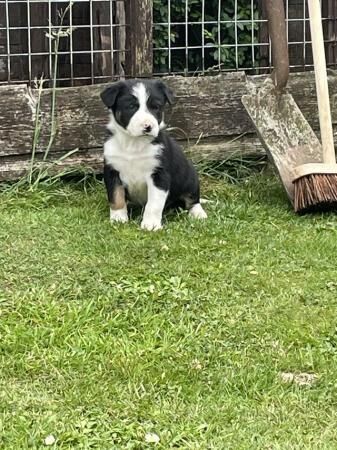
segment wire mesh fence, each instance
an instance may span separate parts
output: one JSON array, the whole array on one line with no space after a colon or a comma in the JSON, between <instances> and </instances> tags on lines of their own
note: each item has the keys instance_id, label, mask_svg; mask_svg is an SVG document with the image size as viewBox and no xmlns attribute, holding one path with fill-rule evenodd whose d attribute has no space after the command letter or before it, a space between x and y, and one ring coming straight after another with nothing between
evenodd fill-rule
<instances>
[{"instance_id":1,"label":"wire mesh fence","mask_svg":"<svg viewBox=\"0 0 337 450\"><path fill-rule=\"evenodd\" d=\"M262 73L270 70L272 66L272 58L268 32L267 22L262 0L154 0L154 72L158 74L180 73L184 74L203 73L216 70L221 71L245 70L254 73ZM291 69L299 71L312 68L312 59L308 11L306 0L286 0L285 5ZM336 65L336 36L337 4L336 0L325 0L321 2L322 8L324 31L328 54L328 63L331 67Z\"/></svg>"},{"instance_id":2,"label":"wire mesh fence","mask_svg":"<svg viewBox=\"0 0 337 450\"><path fill-rule=\"evenodd\" d=\"M53 64L55 56L54 40L59 32L57 80L59 85L69 85L88 84L107 81L113 77L123 75L123 62L125 58L125 14L124 1L98 0L78 0L72 4L67 0L43 0L39 1L31 0L0 0L0 82L29 82L42 76L49 80L53 77ZM62 12L64 13L63 25L60 20Z\"/></svg>"},{"instance_id":3,"label":"wire mesh fence","mask_svg":"<svg viewBox=\"0 0 337 450\"><path fill-rule=\"evenodd\" d=\"M0 0L0 83L30 82L42 76L48 80L52 79L55 56L54 39L57 32L61 32L58 50L58 67L56 76L59 86L75 86L81 84L91 84L129 76L127 65L130 50L134 44L128 37L128 17L135 12L132 5L141 0L78 0L70 4L69 0ZM153 75L176 74L192 75L198 73L206 74L211 72L243 70L253 73L265 73L272 69L272 58L266 18L262 0L153 0L153 21L147 29L152 30L153 44L153 59L151 63ZM310 33L306 0L285 0L291 70L300 71L312 68ZM335 68L337 61L336 45L337 41L337 0L325 0L321 2L328 66ZM60 24L60 11L67 9L62 28Z\"/></svg>"}]
</instances>

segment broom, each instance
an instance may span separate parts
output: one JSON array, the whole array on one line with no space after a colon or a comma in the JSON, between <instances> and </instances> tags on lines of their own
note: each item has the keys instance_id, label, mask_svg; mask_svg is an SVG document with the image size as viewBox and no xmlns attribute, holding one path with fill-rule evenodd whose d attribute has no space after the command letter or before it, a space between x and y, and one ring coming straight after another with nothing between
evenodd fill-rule
<instances>
[{"instance_id":1,"label":"broom","mask_svg":"<svg viewBox=\"0 0 337 450\"><path fill-rule=\"evenodd\" d=\"M295 168L293 181L294 185L294 207L296 212L303 213L311 211L320 211L333 209L337 209L337 167L335 154L329 97L327 74L321 14L320 0L308 0L312 46L314 64L317 96L322 146L322 163L304 164Z\"/></svg>"}]
</instances>

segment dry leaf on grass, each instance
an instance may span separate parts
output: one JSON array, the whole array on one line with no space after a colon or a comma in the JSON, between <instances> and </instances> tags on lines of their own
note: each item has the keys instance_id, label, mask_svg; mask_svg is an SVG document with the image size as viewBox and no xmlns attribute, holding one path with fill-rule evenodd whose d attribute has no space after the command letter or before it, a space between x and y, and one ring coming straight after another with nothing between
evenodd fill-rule
<instances>
[{"instance_id":1,"label":"dry leaf on grass","mask_svg":"<svg viewBox=\"0 0 337 450\"><path fill-rule=\"evenodd\" d=\"M282 372L280 375L281 380L285 383L292 383L292 382L300 386L310 386L316 382L318 378L319 377L315 374L311 373L298 373L286 372Z\"/></svg>"}]
</instances>

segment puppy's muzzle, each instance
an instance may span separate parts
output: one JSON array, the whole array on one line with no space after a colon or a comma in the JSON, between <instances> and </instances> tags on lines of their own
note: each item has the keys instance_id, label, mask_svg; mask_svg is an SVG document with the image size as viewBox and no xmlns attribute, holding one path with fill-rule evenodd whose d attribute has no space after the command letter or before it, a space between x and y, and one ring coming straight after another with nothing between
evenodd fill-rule
<instances>
[{"instance_id":1,"label":"puppy's muzzle","mask_svg":"<svg viewBox=\"0 0 337 450\"><path fill-rule=\"evenodd\" d=\"M148 124L145 124L144 127L143 132L144 134L148 134L151 133L152 129L152 125Z\"/></svg>"}]
</instances>

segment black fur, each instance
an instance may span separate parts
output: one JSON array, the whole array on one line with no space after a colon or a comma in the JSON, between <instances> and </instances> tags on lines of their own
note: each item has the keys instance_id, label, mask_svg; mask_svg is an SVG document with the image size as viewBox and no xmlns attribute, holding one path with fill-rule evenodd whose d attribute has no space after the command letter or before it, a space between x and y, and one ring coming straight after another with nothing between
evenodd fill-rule
<instances>
[{"instance_id":1,"label":"black fur","mask_svg":"<svg viewBox=\"0 0 337 450\"><path fill-rule=\"evenodd\" d=\"M155 185L164 190L169 190L169 194L166 206L171 207L181 206L190 209L194 204L199 203L200 197L200 192L198 176L195 169L190 161L186 157L176 141L163 130L153 142L160 143L164 149L160 158L161 162L159 168L157 168L152 177Z\"/></svg>"},{"instance_id":2,"label":"black fur","mask_svg":"<svg viewBox=\"0 0 337 450\"><path fill-rule=\"evenodd\" d=\"M107 192L108 200L110 204L114 203L114 193L117 186L122 186L122 183L119 176L119 173L107 164L104 164L104 168L103 177Z\"/></svg>"}]
</instances>

